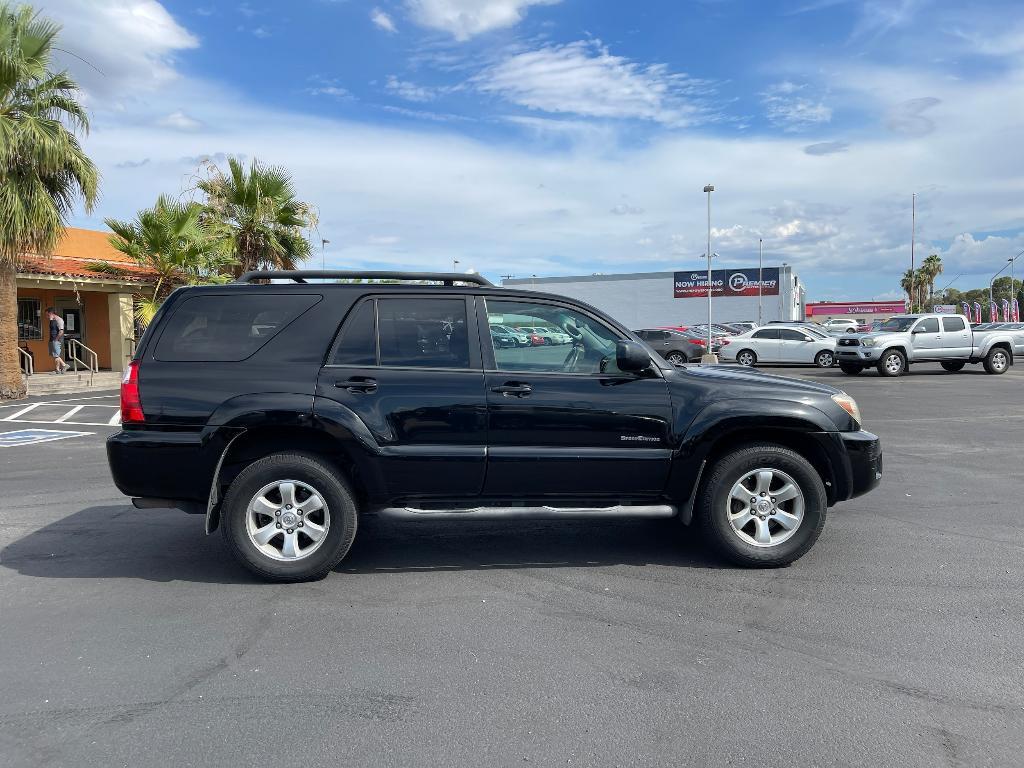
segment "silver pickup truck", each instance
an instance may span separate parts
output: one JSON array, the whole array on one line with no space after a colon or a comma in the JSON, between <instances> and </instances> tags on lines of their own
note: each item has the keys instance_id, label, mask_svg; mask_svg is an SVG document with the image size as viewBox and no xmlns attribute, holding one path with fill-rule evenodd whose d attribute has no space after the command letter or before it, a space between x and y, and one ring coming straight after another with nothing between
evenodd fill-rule
<instances>
[{"instance_id":1,"label":"silver pickup truck","mask_svg":"<svg viewBox=\"0 0 1024 768\"><path fill-rule=\"evenodd\" d=\"M912 362L939 362L945 370L953 372L961 370L967 363L983 363L989 374L1002 374L1012 365L1015 348L1020 348L1021 341L1015 332L989 332L974 334L966 317L959 315L917 314L897 316L889 319L876 331L864 334L848 334L838 338L836 350L839 367L847 375L855 375L868 367L876 367L880 375L890 377L901 376Z\"/></svg>"}]
</instances>

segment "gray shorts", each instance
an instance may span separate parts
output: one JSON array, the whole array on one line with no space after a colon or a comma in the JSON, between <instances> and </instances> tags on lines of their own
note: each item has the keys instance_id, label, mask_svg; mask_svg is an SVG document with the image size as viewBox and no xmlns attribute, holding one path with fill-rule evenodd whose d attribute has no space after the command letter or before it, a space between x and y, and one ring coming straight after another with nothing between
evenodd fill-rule
<instances>
[{"instance_id":1,"label":"gray shorts","mask_svg":"<svg viewBox=\"0 0 1024 768\"><path fill-rule=\"evenodd\" d=\"M59 341L49 341L51 356L55 358L61 357L62 353L62 343Z\"/></svg>"}]
</instances>

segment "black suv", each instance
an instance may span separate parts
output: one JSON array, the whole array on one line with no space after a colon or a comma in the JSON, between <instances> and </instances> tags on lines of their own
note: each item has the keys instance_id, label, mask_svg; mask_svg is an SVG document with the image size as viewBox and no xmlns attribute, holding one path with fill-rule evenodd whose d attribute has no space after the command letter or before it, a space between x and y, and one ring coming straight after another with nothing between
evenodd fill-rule
<instances>
[{"instance_id":1,"label":"black suv","mask_svg":"<svg viewBox=\"0 0 1024 768\"><path fill-rule=\"evenodd\" d=\"M376 514L410 520L553 517L676 517L701 529L722 554L743 565L774 566L793 562L810 548L823 528L827 507L875 488L882 474L879 439L862 429L854 400L833 387L728 367L674 366L656 356L623 326L586 304L544 293L497 288L482 278L468 275L299 271L247 273L235 285L180 288L166 300L142 339L122 383L122 431L108 438L108 457L116 485L140 508L176 507L205 516L207 533L220 527L228 547L247 568L270 580L291 581L321 578L338 564L352 544L361 515ZM561 328L571 344L506 347L493 344L490 325Z\"/></svg>"}]
</instances>

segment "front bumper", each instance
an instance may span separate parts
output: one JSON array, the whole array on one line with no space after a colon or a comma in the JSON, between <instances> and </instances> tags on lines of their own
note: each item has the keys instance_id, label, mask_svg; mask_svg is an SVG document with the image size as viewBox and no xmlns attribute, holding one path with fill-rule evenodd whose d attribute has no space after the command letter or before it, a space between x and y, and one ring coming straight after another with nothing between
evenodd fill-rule
<instances>
[{"instance_id":1,"label":"front bumper","mask_svg":"<svg viewBox=\"0 0 1024 768\"><path fill-rule=\"evenodd\" d=\"M865 494L879 485L882 477L882 449L879 437L869 432L862 430L855 432L844 432L838 433L842 442L847 460L848 470L845 499L853 498Z\"/></svg>"},{"instance_id":2,"label":"front bumper","mask_svg":"<svg viewBox=\"0 0 1024 768\"><path fill-rule=\"evenodd\" d=\"M872 364L877 363L883 348L879 347L861 347L863 346L851 347L837 346L836 350L837 358L840 362L855 362L863 364Z\"/></svg>"}]
</instances>

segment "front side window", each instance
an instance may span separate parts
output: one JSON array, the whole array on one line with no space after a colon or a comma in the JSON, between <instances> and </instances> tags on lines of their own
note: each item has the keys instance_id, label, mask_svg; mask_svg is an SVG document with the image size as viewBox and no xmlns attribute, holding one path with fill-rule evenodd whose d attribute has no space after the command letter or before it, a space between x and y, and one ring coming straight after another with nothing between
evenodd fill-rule
<instances>
[{"instance_id":1,"label":"front side window","mask_svg":"<svg viewBox=\"0 0 1024 768\"><path fill-rule=\"evenodd\" d=\"M465 301L460 298L383 298L377 300L377 321L379 344L380 366L451 368L466 368L470 367L468 327Z\"/></svg>"},{"instance_id":2,"label":"front side window","mask_svg":"<svg viewBox=\"0 0 1024 768\"><path fill-rule=\"evenodd\" d=\"M753 334L752 338L759 339L779 339L779 331L775 329L764 329L758 331Z\"/></svg>"},{"instance_id":3,"label":"front side window","mask_svg":"<svg viewBox=\"0 0 1024 768\"><path fill-rule=\"evenodd\" d=\"M580 374L610 374L619 373L616 363L616 344L622 337L602 323L574 310L555 305L514 301L488 300L486 304L489 325L503 324L521 328L526 327L545 329L543 335L535 334L528 345L512 347L499 347L492 342L496 369L504 371L526 371Z\"/></svg>"},{"instance_id":4,"label":"front side window","mask_svg":"<svg viewBox=\"0 0 1024 768\"><path fill-rule=\"evenodd\" d=\"M963 318L957 317L947 317L942 319L943 330L949 332L961 331L965 330L965 324Z\"/></svg>"},{"instance_id":5,"label":"front side window","mask_svg":"<svg viewBox=\"0 0 1024 768\"><path fill-rule=\"evenodd\" d=\"M792 329L780 329L779 333L782 340L795 341L804 341L808 334Z\"/></svg>"},{"instance_id":6,"label":"front side window","mask_svg":"<svg viewBox=\"0 0 1024 768\"><path fill-rule=\"evenodd\" d=\"M914 331L918 333L939 333L939 324L937 318L927 318L920 321L920 323L915 327Z\"/></svg>"},{"instance_id":7,"label":"front side window","mask_svg":"<svg viewBox=\"0 0 1024 768\"><path fill-rule=\"evenodd\" d=\"M322 298L319 294L279 294L251 293L240 295L212 294L194 296L186 299L176 306L161 335L154 354L157 360L175 362L237 362L251 356L279 332Z\"/></svg>"}]
</instances>

